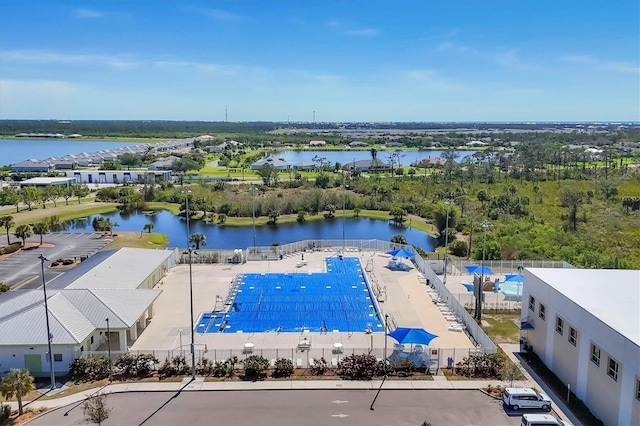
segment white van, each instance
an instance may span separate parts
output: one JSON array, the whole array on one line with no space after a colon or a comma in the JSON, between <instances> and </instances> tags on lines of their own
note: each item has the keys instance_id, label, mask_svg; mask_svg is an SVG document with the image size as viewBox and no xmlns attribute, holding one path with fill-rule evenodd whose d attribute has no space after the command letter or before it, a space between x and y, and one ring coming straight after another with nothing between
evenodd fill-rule
<instances>
[{"instance_id":1,"label":"white van","mask_svg":"<svg viewBox=\"0 0 640 426\"><path fill-rule=\"evenodd\" d=\"M506 388L503 395L503 402L514 410L518 410L521 408L530 408L543 409L549 411L551 410L551 401L549 397L530 388Z\"/></svg>"},{"instance_id":2,"label":"white van","mask_svg":"<svg viewBox=\"0 0 640 426\"><path fill-rule=\"evenodd\" d=\"M558 419L550 414L523 414L521 422L521 426L571 426L571 424Z\"/></svg>"}]
</instances>

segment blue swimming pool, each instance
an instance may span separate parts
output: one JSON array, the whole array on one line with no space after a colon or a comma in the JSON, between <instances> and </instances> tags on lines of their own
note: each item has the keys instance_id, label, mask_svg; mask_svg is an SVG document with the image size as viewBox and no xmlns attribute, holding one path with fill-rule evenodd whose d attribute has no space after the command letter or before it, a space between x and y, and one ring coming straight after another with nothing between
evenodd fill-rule
<instances>
[{"instance_id":1,"label":"blue swimming pool","mask_svg":"<svg viewBox=\"0 0 640 426\"><path fill-rule=\"evenodd\" d=\"M331 257L326 259L326 273L282 273L244 274L240 276L235 296L230 302L225 312L203 313L196 327L196 333L299 332L306 330L313 332L341 332L384 331L380 313L378 312L374 297L368 285L360 262L357 257Z\"/></svg>"},{"instance_id":2,"label":"blue swimming pool","mask_svg":"<svg viewBox=\"0 0 640 426\"><path fill-rule=\"evenodd\" d=\"M508 296L517 296L522 297L522 290L523 284L516 282L503 282L499 284L499 288L501 292Z\"/></svg>"}]
</instances>

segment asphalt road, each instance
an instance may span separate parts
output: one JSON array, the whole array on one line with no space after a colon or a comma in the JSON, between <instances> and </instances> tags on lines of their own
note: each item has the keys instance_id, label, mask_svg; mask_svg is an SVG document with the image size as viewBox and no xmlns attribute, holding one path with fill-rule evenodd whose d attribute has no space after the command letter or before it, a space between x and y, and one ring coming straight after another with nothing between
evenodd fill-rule
<instances>
[{"instance_id":1,"label":"asphalt road","mask_svg":"<svg viewBox=\"0 0 640 426\"><path fill-rule=\"evenodd\" d=\"M41 268L41 263L38 257L42 253L49 261L45 263L45 280L48 282L64 272L64 270L48 268L52 261L60 258L71 259L75 257L90 256L105 247L112 239L103 237L103 233L52 233L44 236L43 243L53 245L53 247L35 247L12 254L0 262L0 281L13 286L24 281L20 289L32 289L41 287L42 283ZM27 242L39 243L40 236L28 238Z\"/></svg>"},{"instance_id":2,"label":"asphalt road","mask_svg":"<svg viewBox=\"0 0 640 426\"><path fill-rule=\"evenodd\" d=\"M501 402L489 397L479 391L429 390L382 390L376 401L373 411L369 409L377 391L369 390L316 390L294 391L289 390L253 391L239 391L155 392L112 394L107 396L107 404L112 410L103 425L277 425L313 426L328 425L407 425L418 426L426 421L434 425L519 425L521 420L519 416L508 417ZM81 405L75 404L48 413L32 421L28 425L87 425Z\"/></svg>"}]
</instances>

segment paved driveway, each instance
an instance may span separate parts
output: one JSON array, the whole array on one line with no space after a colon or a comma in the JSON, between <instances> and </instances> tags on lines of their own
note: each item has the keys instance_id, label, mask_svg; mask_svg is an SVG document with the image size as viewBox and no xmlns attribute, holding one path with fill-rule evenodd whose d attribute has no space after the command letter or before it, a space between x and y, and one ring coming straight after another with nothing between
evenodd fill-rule
<instances>
[{"instance_id":1,"label":"paved driveway","mask_svg":"<svg viewBox=\"0 0 640 426\"><path fill-rule=\"evenodd\" d=\"M107 396L107 405L113 409L104 425L300 425L308 426L321 425L404 425L419 426L425 421L435 425L519 425L521 418L507 416L500 401L495 400L478 391L430 390L382 390L372 412L369 408L377 391L370 390L288 390L254 391L239 391L155 392L116 394ZM29 425L80 425L85 424L81 405L61 408L36 419Z\"/></svg>"},{"instance_id":2,"label":"paved driveway","mask_svg":"<svg viewBox=\"0 0 640 426\"><path fill-rule=\"evenodd\" d=\"M103 248L113 240L108 237L104 237L102 233L52 233L44 236L43 243L54 247L36 247L18 252L9 256L0 262L0 281L13 286L24 281L22 289L37 288L42 285L41 266L38 256L43 253L51 262L45 262L45 278L48 282L64 272L64 270L46 268L50 263L59 258L72 259L92 255ZM40 236L28 238L27 242L39 243Z\"/></svg>"}]
</instances>

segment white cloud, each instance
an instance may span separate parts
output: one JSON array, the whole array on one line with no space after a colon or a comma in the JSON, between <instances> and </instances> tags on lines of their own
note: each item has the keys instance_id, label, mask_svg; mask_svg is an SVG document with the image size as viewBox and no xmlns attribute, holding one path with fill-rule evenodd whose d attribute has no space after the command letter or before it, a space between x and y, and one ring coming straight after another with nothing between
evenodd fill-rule
<instances>
[{"instance_id":1,"label":"white cloud","mask_svg":"<svg viewBox=\"0 0 640 426\"><path fill-rule=\"evenodd\" d=\"M633 73L637 74L640 73L640 65L622 61L613 61L600 59L588 54L580 55L574 54L561 57L560 60L563 62L586 65L590 67L594 67L609 71L620 73Z\"/></svg>"},{"instance_id":2,"label":"white cloud","mask_svg":"<svg viewBox=\"0 0 640 426\"><path fill-rule=\"evenodd\" d=\"M239 16L232 13L224 10L219 9L207 8L186 8L184 10L190 13L194 13L220 21L227 21L237 19Z\"/></svg>"},{"instance_id":3,"label":"white cloud","mask_svg":"<svg viewBox=\"0 0 640 426\"><path fill-rule=\"evenodd\" d=\"M101 12L94 10L82 8L76 8L78 9L74 9L74 11L77 17L82 18L100 18L104 16Z\"/></svg>"},{"instance_id":4,"label":"white cloud","mask_svg":"<svg viewBox=\"0 0 640 426\"><path fill-rule=\"evenodd\" d=\"M361 37L375 37L379 35L379 30L371 28L362 28L364 29L359 29L347 31L348 36L349 35Z\"/></svg>"},{"instance_id":5,"label":"white cloud","mask_svg":"<svg viewBox=\"0 0 640 426\"><path fill-rule=\"evenodd\" d=\"M15 63L42 64L63 64L70 65L74 64L83 65L91 65L100 64L115 68L121 69L132 68L140 65L140 62L125 56L120 57L116 56L104 55L71 54L49 51L27 50L12 50L1 53L5 59Z\"/></svg>"}]
</instances>

